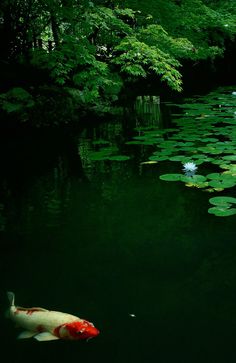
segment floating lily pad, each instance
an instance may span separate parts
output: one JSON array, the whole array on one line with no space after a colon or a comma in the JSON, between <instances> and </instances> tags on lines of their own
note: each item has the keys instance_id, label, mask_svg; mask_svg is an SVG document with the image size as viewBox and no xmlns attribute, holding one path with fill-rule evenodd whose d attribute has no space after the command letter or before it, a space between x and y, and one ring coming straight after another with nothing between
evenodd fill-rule
<instances>
[{"instance_id":1,"label":"floating lily pad","mask_svg":"<svg viewBox=\"0 0 236 363\"><path fill-rule=\"evenodd\" d=\"M167 140L162 142L159 144L159 147L163 148L174 147L176 146L176 141Z\"/></svg>"},{"instance_id":2,"label":"floating lily pad","mask_svg":"<svg viewBox=\"0 0 236 363\"><path fill-rule=\"evenodd\" d=\"M205 188L209 185L208 184L207 182L194 182L196 183L192 182L189 182L185 184L187 187L193 187L201 189Z\"/></svg>"},{"instance_id":3,"label":"floating lily pad","mask_svg":"<svg viewBox=\"0 0 236 363\"><path fill-rule=\"evenodd\" d=\"M116 155L112 156L109 156L108 160L115 161L125 161L130 159L130 156L122 155Z\"/></svg>"},{"instance_id":4,"label":"floating lily pad","mask_svg":"<svg viewBox=\"0 0 236 363\"><path fill-rule=\"evenodd\" d=\"M182 176L182 174L164 174L159 177L161 180L170 181L180 181Z\"/></svg>"},{"instance_id":5,"label":"floating lily pad","mask_svg":"<svg viewBox=\"0 0 236 363\"><path fill-rule=\"evenodd\" d=\"M160 138L160 136L163 141L164 141L162 137L163 133L163 131L161 130L153 130L151 131L146 131L145 134L148 138L148 136L151 137L156 137Z\"/></svg>"},{"instance_id":6,"label":"floating lily pad","mask_svg":"<svg viewBox=\"0 0 236 363\"><path fill-rule=\"evenodd\" d=\"M143 141L147 141L155 143L155 142L159 141L163 141L163 139L161 138L155 138L151 136L147 135L140 135L142 136L137 136L133 137L134 140Z\"/></svg>"},{"instance_id":7,"label":"floating lily pad","mask_svg":"<svg viewBox=\"0 0 236 363\"><path fill-rule=\"evenodd\" d=\"M224 189L225 188L230 188L236 185L236 181L226 180L212 180L209 182L209 186L216 188Z\"/></svg>"},{"instance_id":8,"label":"floating lily pad","mask_svg":"<svg viewBox=\"0 0 236 363\"><path fill-rule=\"evenodd\" d=\"M221 166L222 164L222 160L220 159L214 159L210 162L213 164ZM224 164L225 166L227 162L224 160ZM228 162L229 164L229 161Z\"/></svg>"},{"instance_id":9,"label":"floating lily pad","mask_svg":"<svg viewBox=\"0 0 236 363\"><path fill-rule=\"evenodd\" d=\"M205 159L206 157L206 155L204 154L194 154L193 153L192 158L197 159Z\"/></svg>"},{"instance_id":10,"label":"floating lily pad","mask_svg":"<svg viewBox=\"0 0 236 363\"><path fill-rule=\"evenodd\" d=\"M202 183L207 181L205 180L207 180L205 176L201 175L197 175L189 176L182 175L181 181L188 183Z\"/></svg>"},{"instance_id":11,"label":"floating lily pad","mask_svg":"<svg viewBox=\"0 0 236 363\"><path fill-rule=\"evenodd\" d=\"M170 157L170 159L168 160L173 161L185 161L186 159L190 159L183 155L178 155L176 156Z\"/></svg>"},{"instance_id":12,"label":"floating lily pad","mask_svg":"<svg viewBox=\"0 0 236 363\"><path fill-rule=\"evenodd\" d=\"M170 148L166 149L162 149L161 151L154 152L153 155L164 156L174 154L172 153L176 152L176 149Z\"/></svg>"},{"instance_id":13,"label":"floating lily pad","mask_svg":"<svg viewBox=\"0 0 236 363\"><path fill-rule=\"evenodd\" d=\"M201 140L203 141L201 142L218 142L219 140L215 138L205 138Z\"/></svg>"},{"instance_id":14,"label":"floating lily pad","mask_svg":"<svg viewBox=\"0 0 236 363\"><path fill-rule=\"evenodd\" d=\"M158 145L160 141L158 139L150 138L151 139L147 139L147 140L142 142L143 145Z\"/></svg>"},{"instance_id":15,"label":"floating lily pad","mask_svg":"<svg viewBox=\"0 0 236 363\"><path fill-rule=\"evenodd\" d=\"M93 152L89 153L89 159L92 161L98 161L107 160L109 158L110 154L110 153L102 151L96 151L98 152Z\"/></svg>"},{"instance_id":16,"label":"floating lily pad","mask_svg":"<svg viewBox=\"0 0 236 363\"><path fill-rule=\"evenodd\" d=\"M192 142L178 142L178 146L180 147L184 146L185 147L189 147L194 145L194 143Z\"/></svg>"},{"instance_id":17,"label":"floating lily pad","mask_svg":"<svg viewBox=\"0 0 236 363\"><path fill-rule=\"evenodd\" d=\"M207 175L207 178L213 180L213 181L217 181L224 182L222 181L229 182L227 181L234 183L236 182L236 176L234 176L230 173L225 172L223 173L212 173Z\"/></svg>"},{"instance_id":18,"label":"floating lily pad","mask_svg":"<svg viewBox=\"0 0 236 363\"><path fill-rule=\"evenodd\" d=\"M208 213L213 214L216 216L223 217L231 216L236 214L236 208L226 209L228 208L218 207L213 207L208 209Z\"/></svg>"},{"instance_id":19,"label":"floating lily pad","mask_svg":"<svg viewBox=\"0 0 236 363\"><path fill-rule=\"evenodd\" d=\"M222 159L232 161L236 161L236 155L226 155L228 156L223 156Z\"/></svg>"},{"instance_id":20,"label":"floating lily pad","mask_svg":"<svg viewBox=\"0 0 236 363\"><path fill-rule=\"evenodd\" d=\"M154 155L150 157L149 156L149 160L154 161L164 161L169 160L169 156L162 156Z\"/></svg>"},{"instance_id":21,"label":"floating lily pad","mask_svg":"<svg viewBox=\"0 0 236 363\"><path fill-rule=\"evenodd\" d=\"M236 173L236 164L232 164L226 165L228 164L222 164L219 166L223 169L227 169L233 173Z\"/></svg>"},{"instance_id":22,"label":"floating lily pad","mask_svg":"<svg viewBox=\"0 0 236 363\"><path fill-rule=\"evenodd\" d=\"M219 197L214 197L209 199L209 202L214 205L226 205L235 203L236 205L236 198L224 196L217 196Z\"/></svg>"},{"instance_id":23,"label":"floating lily pad","mask_svg":"<svg viewBox=\"0 0 236 363\"><path fill-rule=\"evenodd\" d=\"M110 159L112 156L113 158L112 154L113 154L118 151L118 148L114 146L110 146L112 147L105 147L101 149L98 151L93 151L89 153L89 159L93 161L101 161ZM114 157L118 157L115 154Z\"/></svg>"},{"instance_id":24,"label":"floating lily pad","mask_svg":"<svg viewBox=\"0 0 236 363\"><path fill-rule=\"evenodd\" d=\"M211 173L206 176L209 180L210 179L217 180L222 179L222 174L218 173Z\"/></svg>"},{"instance_id":25,"label":"floating lily pad","mask_svg":"<svg viewBox=\"0 0 236 363\"><path fill-rule=\"evenodd\" d=\"M196 165L200 165L204 163L206 161L202 159L197 159L194 161Z\"/></svg>"}]
</instances>

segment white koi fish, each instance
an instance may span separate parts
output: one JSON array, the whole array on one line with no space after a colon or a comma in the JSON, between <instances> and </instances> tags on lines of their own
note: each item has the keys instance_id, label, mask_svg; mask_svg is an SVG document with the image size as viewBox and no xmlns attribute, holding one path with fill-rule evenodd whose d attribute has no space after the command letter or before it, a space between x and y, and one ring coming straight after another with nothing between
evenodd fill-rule
<instances>
[{"instance_id":1,"label":"white koi fish","mask_svg":"<svg viewBox=\"0 0 236 363\"><path fill-rule=\"evenodd\" d=\"M99 335L99 330L95 328L92 323L78 317L65 313L47 310L39 307L27 308L19 307L15 306L15 297L13 292L8 292L7 294L10 304L10 306L8 314L9 318L19 326L25 329L17 338L22 339L34 337L37 341L45 341L61 339L72 340L89 339Z\"/></svg>"}]
</instances>

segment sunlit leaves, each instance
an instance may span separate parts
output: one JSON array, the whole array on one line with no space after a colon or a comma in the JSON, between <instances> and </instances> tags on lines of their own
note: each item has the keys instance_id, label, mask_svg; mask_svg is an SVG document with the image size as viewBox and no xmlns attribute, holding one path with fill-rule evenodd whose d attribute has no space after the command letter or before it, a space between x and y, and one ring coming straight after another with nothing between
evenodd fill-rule
<instances>
[{"instance_id":1,"label":"sunlit leaves","mask_svg":"<svg viewBox=\"0 0 236 363\"><path fill-rule=\"evenodd\" d=\"M132 0L126 0L119 3L121 3L132 8L141 10L144 15L151 14L152 21L163 27L170 37L174 37L171 50L176 58L186 57L194 60L212 58L222 54L224 50L224 44L225 40L232 39L236 31L235 23L236 19L236 6L234 1L220 1L186 0L177 1L167 0L151 0L147 1L143 0L138 1ZM171 42L166 42L167 50ZM158 40L162 41L160 35ZM150 32L150 39L153 36Z\"/></svg>"},{"instance_id":2,"label":"sunlit leaves","mask_svg":"<svg viewBox=\"0 0 236 363\"><path fill-rule=\"evenodd\" d=\"M162 81L166 81L169 86L173 89L180 91L181 89L181 75L176 68L180 66L179 62L175 59L170 56L170 54L164 52L158 48L154 46L150 46L143 42L139 41L136 37L132 36L133 37L128 36L121 40L120 44L114 48L116 55L112 61L114 63L121 66L121 71L129 75L139 75L145 77L148 71L150 75L153 71L153 73L159 76Z\"/></svg>"}]
</instances>

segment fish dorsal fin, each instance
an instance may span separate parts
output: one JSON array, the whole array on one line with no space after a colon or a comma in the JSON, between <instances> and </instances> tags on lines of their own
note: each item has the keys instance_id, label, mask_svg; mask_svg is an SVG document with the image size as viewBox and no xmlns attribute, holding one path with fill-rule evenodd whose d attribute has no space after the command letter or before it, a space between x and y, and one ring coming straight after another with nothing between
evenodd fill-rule
<instances>
[{"instance_id":1,"label":"fish dorsal fin","mask_svg":"<svg viewBox=\"0 0 236 363\"><path fill-rule=\"evenodd\" d=\"M60 339L58 337L54 335L49 332L43 332L41 333L40 333L34 336L35 339L39 341L47 341L56 340Z\"/></svg>"},{"instance_id":2,"label":"fish dorsal fin","mask_svg":"<svg viewBox=\"0 0 236 363\"><path fill-rule=\"evenodd\" d=\"M48 310L40 307L32 307L28 308L17 306L18 311L19 310L26 311L33 311L31 312L38 311L42 311L46 312L50 310Z\"/></svg>"},{"instance_id":3,"label":"fish dorsal fin","mask_svg":"<svg viewBox=\"0 0 236 363\"><path fill-rule=\"evenodd\" d=\"M33 307L28 310L39 311L45 311L45 312L49 311L49 310L39 307Z\"/></svg>"}]
</instances>

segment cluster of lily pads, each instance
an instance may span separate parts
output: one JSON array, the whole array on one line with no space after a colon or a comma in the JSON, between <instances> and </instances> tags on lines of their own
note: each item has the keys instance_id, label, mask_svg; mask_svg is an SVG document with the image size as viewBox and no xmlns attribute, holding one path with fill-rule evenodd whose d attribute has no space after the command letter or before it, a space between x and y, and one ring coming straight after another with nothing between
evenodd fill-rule
<instances>
[{"instance_id":1,"label":"cluster of lily pads","mask_svg":"<svg viewBox=\"0 0 236 363\"><path fill-rule=\"evenodd\" d=\"M208 212L217 216L230 216L236 214L236 198L224 196L217 196L219 197L214 197L209 199L209 202L215 206L210 208L209 207ZM235 206L232 208L230 207Z\"/></svg>"},{"instance_id":2,"label":"cluster of lily pads","mask_svg":"<svg viewBox=\"0 0 236 363\"><path fill-rule=\"evenodd\" d=\"M185 183L185 185L190 187L205 188L205 190L210 192L217 191L222 191L227 188L231 188L236 186L236 165L230 165L227 171L220 173L211 173L206 175L206 176L194 174L193 175L181 174L164 174L160 176L160 180L171 181L180 181ZM236 214L236 204L235 208L231 208L231 205L236 203L236 198L224 196L216 197L209 200L211 204L213 204L216 206L209 208L208 212L217 216L228 216Z\"/></svg>"},{"instance_id":3,"label":"cluster of lily pads","mask_svg":"<svg viewBox=\"0 0 236 363\"><path fill-rule=\"evenodd\" d=\"M174 114L176 127L162 130L156 129L157 130L138 129L139 135L135 136L132 141L127 142L127 144L133 144L154 145L156 149L145 163L156 163L164 161L180 162L184 165L191 163L197 166L206 163L212 167L217 168L216 172L205 175L199 175L194 173L194 175L180 174L165 174L160 176L160 180L171 181L182 181L188 186L202 188L208 191L218 192L236 186L236 96L235 92L223 89L211 93L207 96L198 97L189 100L189 103L172 105L172 107L178 107L179 112ZM209 213L212 213L218 216L224 216L236 214L236 208L230 208L230 203L224 206L218 205L209 209Z\"/></svg>"},{"instance_id":4,"label":"cluster of lily pads","mask_svg":"<svg viewBox=\"0 0 236 363\"><path fill-rule=\"evenodd\" d=\"M162 128L151 125L150 126L138 127L135 130L137 134L130 140L125 143L127 145L143 145L150 146L153 152L147 161L144 161L140 164L151 164L166 161L180 163L178 167L181 173L175 174L172 173L160 175L160 180L171 181L177 181L184 182L186 186L200 188L210 192L220 192L236 186L236 92L229 89L220 89L205 96L201 96L189 99L183 104L170 104L170 106L178 109L177 113L171 115L174 117L173 127L160 129ZM131 158L127 155L121 155L118 148L106 140L100 139L93 142L94 146L94 150L90 150L88 156L91 161L100 161L104 160L117 161L125 161ZM218 216L226 216L236 214L236 208L231 208L234 198L223 196L220 198L230 198L231 202L220 202L209 209L209 213L212 213ZM213 167L212 173L204 175L196 174L197 167L205 163L208 169ZM193 173L186 172L186 169L181 170L184 165L189 165L195 168Z\"/></svg>"}]
</instances>

